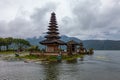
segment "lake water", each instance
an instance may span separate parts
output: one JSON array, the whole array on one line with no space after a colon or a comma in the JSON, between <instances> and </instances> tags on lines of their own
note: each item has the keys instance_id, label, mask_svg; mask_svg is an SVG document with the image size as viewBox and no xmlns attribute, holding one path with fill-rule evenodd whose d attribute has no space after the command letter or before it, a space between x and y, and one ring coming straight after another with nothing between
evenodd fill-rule
<instances>
[{"instance_id":1,"label":"lake water","mask_svg":"<svg viewBox=\"0 0 120 80\"><path fill-rule=\"evenodd\" d=\"M70 62L66 61L65 61L61 63L48 63L50 64L44 63L25 63L22 61L11 61L13 62L3 61L1 59L0 64L0 80L120 80L120 51L95 51L94 55L88 56L86 55L84 58L75 60Z\"/></svg>"}]
</instances>

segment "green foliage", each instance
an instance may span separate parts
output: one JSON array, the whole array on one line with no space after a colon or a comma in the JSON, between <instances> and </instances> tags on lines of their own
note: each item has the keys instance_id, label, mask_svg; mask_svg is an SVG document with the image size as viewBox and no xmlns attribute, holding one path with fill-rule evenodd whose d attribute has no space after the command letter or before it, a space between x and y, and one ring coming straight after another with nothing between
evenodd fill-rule
<instances>
[{"instance_id":1,"label":"green foliage","mask_svg":"<svg viewBox=\"0 0 120 80\"><path fill-rule=\"evenodd\" d=\"M36 55L27 55L20 58L32 59L38 59L40 57Z\"/></svg>"},{"instance_id":2,"label":"green foliage","mask_svg":"<svg viewBox=\"0 0 120 80\"><path fill-rule=\"evenodd\" d=\"M7 50L7 51L11 49L12 48L8 47L14 44L14 47L17 47L17 49L23 49L28 47L29 45L30 47L30 44L27 40L23 39L15 38L9 37L7 38L0 38L0 51L5 50ZM4 46L4 49L3 48Z\"/></svg>"},{"instance_id":3,"label":"green foliage","mask_svg":"<svg viewBox=\"0 0 120 80\"><path fill-rule=\"evenodd\" d=\"M57 60L57 56L55 56L49 55L51 56L47 56L46 59L46 60L51 61L56 61Z\"/></svg>"},{"instance_id":4,"label":"green foliage","mask_svg":"<svg viewBox=\"0 0 120 80\"><path fill-rule=\"evenodd\" d=\"M88 54L93 54L95 52L93 50L95 49L91 48L90 48L88 52L90 53Z\"/></svg>"},{"instance_id":5,"label":"green foliage","mask_svg":"<svg viewBox=\"0 0 120 80\"><path fill-rule=\"evenodd\" d=\"M31 46L27 49L30 51L40 51L38 46Z\"/></svg>"},{"instance_id":6,"label":"green foliage","mask_svg":"<svg viewBox=\"0 0 120 80\"><path fill-rule=\"evenodd\" d=\"M20 58L31 59L37 60L38 59L44 61L57 61L57 56L53 55L39 55L41 56L35 55L27 55ZM74 59L83 57L83 55L76 54L74 55L69 56L67 55L62 55L62 60L73 60Z\"/></svg>"},{"instance_id":7,"label":"green foliage","mask_svg":"<svg viewBox=\"0 0 120 80\"><path fill-rule=\"evenodd\" d=\"M0 54L14 54L14 51L0 51Z\"/></svg>"},{"instance_id":8,"label":"green foliage","mask_svg":"<svg viewBox=\"0 0 120 80\"><path fill-rule=\"evenodd\" d=\"M21 49L28 47L26 46L30 46L30 43L27 41L23 39L15 39L13 40L16 45L17 46L19 50L23 50Z\"/></svg>"}]
</instances>

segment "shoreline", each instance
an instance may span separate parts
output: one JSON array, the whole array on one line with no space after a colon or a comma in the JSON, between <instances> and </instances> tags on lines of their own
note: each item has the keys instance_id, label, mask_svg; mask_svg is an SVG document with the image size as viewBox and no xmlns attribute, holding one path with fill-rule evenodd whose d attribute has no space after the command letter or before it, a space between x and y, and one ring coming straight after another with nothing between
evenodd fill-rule
<instances>
[{"instance_id":1,"label":"shoreline","mask_svg":"<svg viewBox=\"0 0 120 80\"><path fill-rule=\"evenodd\" d=\"M0 56L0 60L4 60L4 61L24 61L25 63L35 62L36 63L36 62L48 62L49 63L49 62L58 62L58 60L57 60L57 56L54 56L54 55L42 55L42 56L37 56L37 55L29 55L29 53L26 53L25 55L24 53L21 53L19 57L17 57L15 56L15 53L12 54L0 54L0 55L2 55L2 56ZM62 61L69 61L69 60L77 59L77 58L81 58L84 57L84 55L74 54L74 55L68 56L68 55L62 55L61 63ZM24 55L23 55L24 54Z\"/></svg>"}]
</instances>

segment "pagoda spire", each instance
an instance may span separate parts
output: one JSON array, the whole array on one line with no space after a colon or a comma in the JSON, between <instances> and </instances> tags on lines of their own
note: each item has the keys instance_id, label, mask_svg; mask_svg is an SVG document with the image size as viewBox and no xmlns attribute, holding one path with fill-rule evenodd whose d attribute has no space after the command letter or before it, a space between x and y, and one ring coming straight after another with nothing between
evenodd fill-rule
<instances>
[{"instance_id":1,"label":"pagoda spire","mask_svg":"<svg viewBox=\"0 0 120 80\"><path fill-rule=\"evenodd\" d=\"M53 52L51 53L55 52L59 52L59 47L60 45L64 45L65 43L64 42L60 40L60 36L59 35L57 23L56 18L56 14L53 12L52 11L49 24L48 29L47 35L44 37L47 38L39 43L46 46L46 52Z\"/></svg>"},{"instance_id":2,"label":"pagoda spire","mask_svg":"<svg viewBox=\"0 0 120 80\"><path fill-rule=\"evenodd\" d=\"M56 14L54 13L55 12L51 13L50 23L49 23L47 35L44 37L47 38L49 40L56 40L60 38L59 34L58 29L56 18Z\"/></svg>"}]
</instances>

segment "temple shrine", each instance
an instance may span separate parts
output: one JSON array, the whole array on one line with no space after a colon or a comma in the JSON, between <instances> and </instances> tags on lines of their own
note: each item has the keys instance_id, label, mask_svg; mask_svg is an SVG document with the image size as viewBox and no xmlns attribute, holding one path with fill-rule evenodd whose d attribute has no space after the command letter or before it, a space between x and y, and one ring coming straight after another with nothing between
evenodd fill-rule
<instances>
[{"instance_id":1,"label":"temple shrine","mask_svg":"<svg viewBox=\"0 0 120 80\"><path fill-rule=\"evenodd\" d=\"M60 40L60 36L59 35L57 23L55 13L53 13L55 12L51 13L51 17L50 22L48 27L48 31L46 36L45 37L46 39L40 42L41 44L46 46L46 52L53 52L51 53L55 52L58 52L59 50L60 45L64 45L65 43L64 42Z\"/></svg>"},{"instance_id":2,"label":"temple shrine","mask_svg":"<svg viewBox=\"0 0 120 80\"><path fill-rule=\"evenodd\" d=\"M59 32L57 31L59 31L58 28L56 19L56 15L53 11L53 13L51 13L50 23L49 23L47 35L45 36L45 40L44 40L39 43L43 45L47 48L45 48L45 53L52 54L58 53L57 54L61 52L63 53L61 54L65 53L69 55L72 55L74 53L80 53L78 54L84 53L88 53L86 49L87 48L84 48L82 43L80 43L82 42L78 43L72 40L65 43L64 41L60 40ZM61 51L60 47L61 45L65 45L67 47L66 52Z\"/></svg>"}]
</instances>

